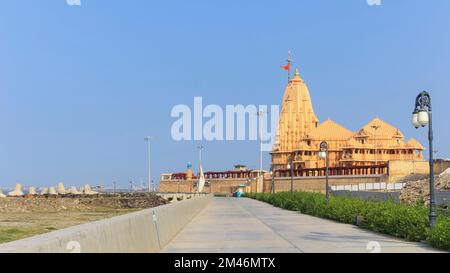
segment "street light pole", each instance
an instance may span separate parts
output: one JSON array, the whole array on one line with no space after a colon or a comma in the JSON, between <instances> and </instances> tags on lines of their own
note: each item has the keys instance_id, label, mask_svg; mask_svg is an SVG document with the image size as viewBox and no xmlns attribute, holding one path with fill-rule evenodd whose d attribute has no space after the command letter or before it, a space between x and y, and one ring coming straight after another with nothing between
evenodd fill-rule
<instances>
[{"instance_id":1,"label":"street light pole","mask_svg":"<svg viewBox=\"0 0 450 273\"><path fill-rule=\"evenodd\" d=\"M200 145L196 147L199 149L199 177L200 179L200 170L202 162L202 151L204 148L204 146ZM197 191L199 194L199 180L197 182Z\"/></svg>"},{"instance_id":2,"label":"street light pole","mask_svg":"<svg viewBox=\"0 0 450 273\"><path fill-rule=\"evenodd\" d=\"M290 192L292 193L294 191L293 182L293 170L294 168L293 163L293 159L291 155L289 157L289 161L288 168L290 171L291 183L290 187L291 186Z\"/></svg>"},{"instance_id":3,"label":"street light pole","mask_svg":"<svg viewBox=\"0 0 450 273\"><path fill-rule=\"evenodd\" d=\"M329 191L329 159L328 144L326 141L322 141L320 144L320 146L319 157L324 158L326 162L326 168L325 172L326 182L326 200L328 205L329 203L330 194Z\"/></svg>"},{"instance_id":4,"label":"street light pole","mask_svg":"<svg viewBox=\"0 0 450 273\"><path fill-rule=\"evenodd\" d=\"M429 219L430 227L434 228L436 223L436 205L435 196L434 173L434 167L433 144L432 115L431 99L429 93L423 90L416 98L415 105L413 113L412 122L413 126L417 129L421 126L424 127L428 124L429 156L429 165L430 169L429 173L430 175L429 179L430 183L429 185L430 191L430 204Z\"/></svg>"},{"instance_id":5,"label":"street light pole","mask_svg":"<svg viewBox=\"0 0 450 273\"><path fill-rule=\"evenodd\" d=\"M151 177L151 152L150 143L152 139L152 137L148 136L143 139L147 142L148 154L148 190L149 192L153 191L153 187Z\"/></svg>"},{"instance_id":6,"label":"street light pole","mask_svg":"<svg viewBox=\"0 0 450 273\"><path fill-rule=\"evenodd\" d=\"M264 110L259 110L257 113L258 118L259 116L259 131L260 149L260 162L259 175L257 176L261 177L262 175L263 157L262 139L262 117L266 112L267 114L267 110L263 111Z\"/></svg>"},{"instance_id":7,"label":"street light pole","mask_svg":"<svg viewBox=\"0 0 450 273\"><path fill-rule=\"evenodd\" d=\"M271 177L272 189L272 193L275 194L275 181L274 176L275 174L273 170L273 167L271 167L271 172L270 170Z\"/></svg>"}]
</instances>

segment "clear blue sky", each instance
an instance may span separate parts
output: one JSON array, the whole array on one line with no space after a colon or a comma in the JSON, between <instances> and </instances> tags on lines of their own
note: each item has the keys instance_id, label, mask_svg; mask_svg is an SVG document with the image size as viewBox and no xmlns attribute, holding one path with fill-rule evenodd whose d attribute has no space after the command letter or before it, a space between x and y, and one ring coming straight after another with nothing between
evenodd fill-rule
<instances>
[{"instance_id":1,"label":"clear blue sky","mask_svg":"<svg viewBox=\"0 0 450 273\"><path fill-rule=\"evenodd\" d=\"M192 161L196 170L197 152L195 142L174 142L170 135L171 123L170 110L177 103L192 105L194 96L203 96L204 104L280 104L287 76L278 66L285 62L287 49L292 49L294 63L309 86L315 110L321 121L328 117L355 131L376 115L400 128L407 138L414 137L426 144L426 130L414 130L409 123L415 96L423 89L429 90L433 99L436 147L439 157L450 157L450 122L450 0L382 0L382 6L368 6L365 0L332 1L326 0L290 1L257 0L249 1L155 1L83 0L80 7L69 7L64 0L2 0L0 14L0 186L7 187L19 182L28 185L55 185L59 180L69 185L81 185L85 183L111 185L113 179L126 188L129 180L146 180L146 148L143 139L145 135L153 135L153 179L157 181L161 172L185 170L186 161ZM208 170L230 169L236 162L258 167L258 141L236 142L204 142L204 168ZM265 155L265 166L270 158Z\"/></svg>"}]
</instances>

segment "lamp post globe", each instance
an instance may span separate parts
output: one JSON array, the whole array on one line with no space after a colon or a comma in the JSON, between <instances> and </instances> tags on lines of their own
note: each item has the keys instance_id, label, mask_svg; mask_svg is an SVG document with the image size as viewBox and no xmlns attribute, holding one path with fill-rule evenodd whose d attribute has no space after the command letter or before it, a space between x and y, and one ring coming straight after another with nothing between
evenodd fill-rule
<instances>
[{"instance_id":1,"label":"lamp post globe","mask_svg":"<svg viewBox=\"0 0 450 273\"><path fill-rule=\"evenodd\" d=\"M421 126L418 120L418 112L414 112L412 116L412 125L417 129Z\"/></svg>"},{"instance_id":2,"label":"lamp post globe","mask_svg":"<svg viewBox=\"0 0 450 273\"><path fill-rule=\"evenodd\" d=\"M318 154L321 159L325 159L326 157L326 152L324 151L319 151L319 153Z\"/></svg>"},{"instance_id":3,"label":"lamp post globe","mask_svg":"<svg viewBox=\"0 0 450 273\"><path fill-rule=\"evenodd\" d=\"M423 110L418 113L418 122L422 127L426 127L424 126L428 125L429 121L429 116L427 111L426 111Z\"/></svg>"}]
</instances>

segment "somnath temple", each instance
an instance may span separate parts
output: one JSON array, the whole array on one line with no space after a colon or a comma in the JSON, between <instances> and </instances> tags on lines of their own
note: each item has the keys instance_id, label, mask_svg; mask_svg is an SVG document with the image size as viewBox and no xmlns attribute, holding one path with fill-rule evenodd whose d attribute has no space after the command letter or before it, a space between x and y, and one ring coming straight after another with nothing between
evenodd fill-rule
<instances>
[{"instance_id":1,"label":"somnath temple","mask_svg":"<svg viewBox=\"0 0 450 273\"><path fill-rule=\"evenodd\" d=\"M314 111L310 94L307 86L296 69L294 77L289 81L284 93L275 145L271 153L272 157L271 167L275 170L286 170L288 165L289 157L292 157L294 170L324 168L326 162L318 157L319 146L322 141L328 142L329 162L331 168L352 168L356 169L360 166L382 166L387 165L389 161L395 160L414 161L423 161L423 146L416 140L411 138L405 143L405 137L399 129L378 118L373 119L356 132L347 129L341 125L329 119L320 123Z\"/></svg>"},{"instance_id":2,"label":"somnath temple","mask_svg":"<svg viewBox=\"0 0 450 273\"><path fill-rule=\"evenodd\" d=\"M326 161L318 156L320 143L325 140L328 144L329 174L331 187L344 190L362 187L366 189L392 189L402 186L395 183L409 175L425 174L429 172L428 162L424 161L422 153L424 148L418 141L411 139L405 141L405 137L399 129L376 117L356 131L350 130L330 119L320 122L314 111L310 93L304 81L296 70L294 76L289 80L284 93L275 144L271 153L271 167L273 172L263 171L262 180L258 170L248 170L241 164L235 166L234 170L204 172L205 184L202 192L220 193L225 194L234 193L239 189L243 189L247 192L276 192L294 190L320 192L325 192ZM186 172L161 174L160 192L197 192L199 177L193 174L190 163ZM293 168L287 168L291 157Z\"/></svg>"}]
</instances>

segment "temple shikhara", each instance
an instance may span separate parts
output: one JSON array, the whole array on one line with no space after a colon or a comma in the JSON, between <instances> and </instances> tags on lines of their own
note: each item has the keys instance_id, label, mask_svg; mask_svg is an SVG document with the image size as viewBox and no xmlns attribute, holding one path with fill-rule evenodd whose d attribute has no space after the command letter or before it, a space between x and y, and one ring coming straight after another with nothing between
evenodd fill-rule
<instances>
[{"instance_id":1,"label":"temple shikhara","mask_svg":"<svg viewBox=\"0 0 450 273\"><path fill-rule=\"evenodd\" d=\"M323 141L328 142L328 152L330 168L338 168L344 170L351 170L350 175L357 171L359 166L366 170L363 166L372 166L382 168L391 160L412 161L423 161L423 146L416 140L411 138L407 142L399 129L376 117L370 121L356 132L352 131L329 119L321 123L314 112L312 101L308 88L296 69L294 77L290 79L284 93L275 144L271 153L272 157L271 165L274 171L287 169L289 158L291 156L294 170L325 168L325 160L318 158L319 145Z\"/></svg>"}]
</instances>

